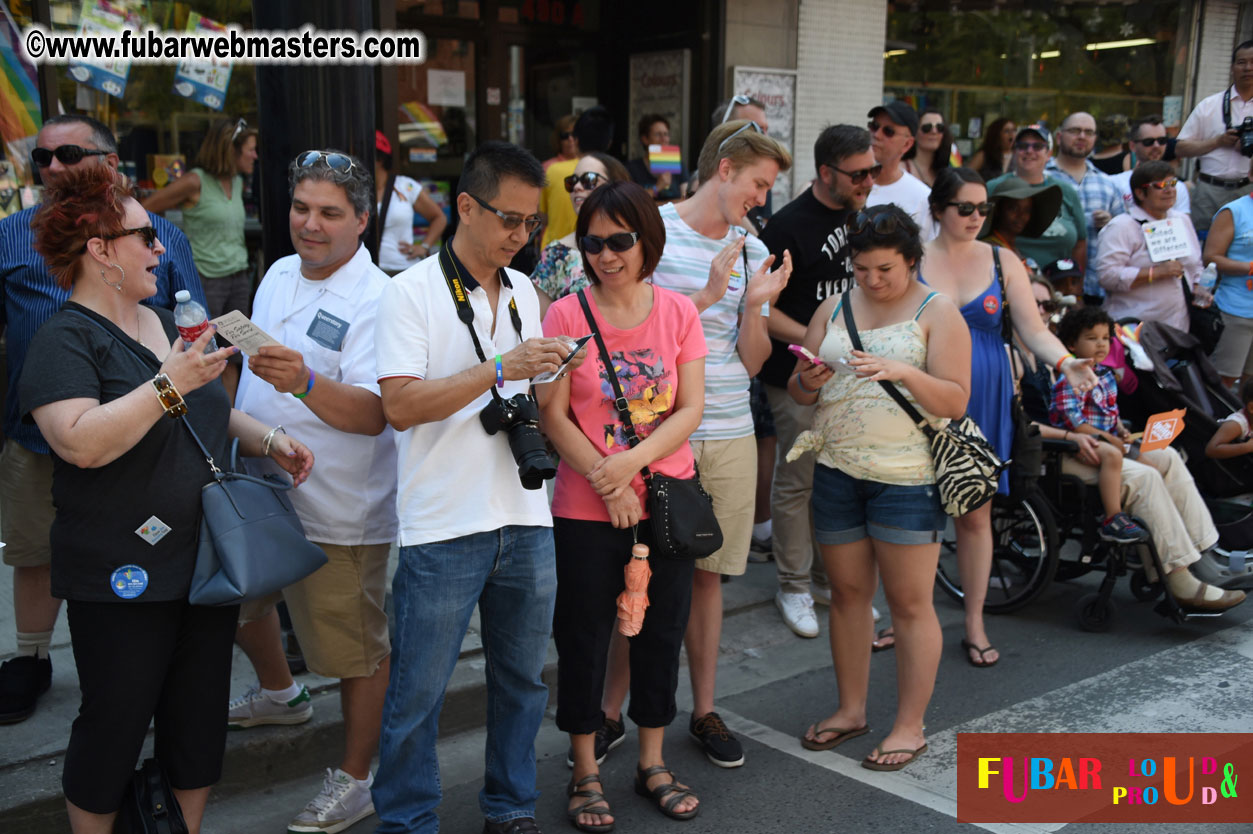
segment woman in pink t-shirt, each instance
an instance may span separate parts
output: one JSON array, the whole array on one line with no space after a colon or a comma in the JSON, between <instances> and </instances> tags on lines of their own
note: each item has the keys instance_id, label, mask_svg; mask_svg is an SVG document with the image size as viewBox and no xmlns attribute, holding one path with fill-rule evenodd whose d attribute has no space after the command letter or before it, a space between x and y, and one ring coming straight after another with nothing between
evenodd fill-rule
<instances>
[{"instance_id":1,"label":"woman in pink t-shirt","mask_svg":"<svg viewBox=\"0 0 1253 834\"><path fill-rule=\"evenodd\" d=\"M623 736L621 721L608 721L601 707L608 650L616 619L616 598L624 588L624 569L636 540L651 545L641 467L672 477L692 478L695 462L687 438L699 424L703 412L705 341L697 310L688 297L645 282L659 261L665 241L665 229L651 196L635 183L606 184L591 193L578 216L576 234L590 286L585 293L628 405L640 445L629 448L606 371L593 341L588 360L566 377L540 389L543 428L561 456L552 505L558 576L554 634L559 655L557 726L571 735L570 819L582 831L609 831L614 821L598 777L597 735L606 734L605 746ZM636 791L652 797L664 814L684 820L698 813L698 799L663 765L662 744L665 727L673 721L680 651L690 608L693 562L651 558L650 604L640 633L630 639L631 698L629 714L641 734ZM577 294L554 301L544 320L545 335L591 332Z\"/></svg>"}]
</instances>

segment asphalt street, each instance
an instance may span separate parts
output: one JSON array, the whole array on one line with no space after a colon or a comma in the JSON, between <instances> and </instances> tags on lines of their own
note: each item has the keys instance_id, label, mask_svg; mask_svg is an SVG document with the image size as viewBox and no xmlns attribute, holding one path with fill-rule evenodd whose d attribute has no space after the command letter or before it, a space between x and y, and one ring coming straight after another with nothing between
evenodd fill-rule
<instances>
[{"instance_id":1,"label":"asphalt street","mask_svg":"<svg viewBox=\"0 0 1253 834\"><path fill-rule=\"evenodd\" d=\"M1000 832L1129 832L1146 830L1144 825L972 825L956 823L956 733L962 732L1253 732L1253 603L1217 619L1176 625L1153 613L1151 605L1135 602L1122 580L1115 594L1119 617L1110 632L1096 635L1078 630L1071 607L1099 578L1093 575L1054 584L1026 610L989 620L989 631L1003 658L994 669L971 668L960 649L961 613L957 605L936 591L946 644L927 724L930 752L901 773L876 773L858 765L890 727L895 703L895 652L873 654L869 733L828 752L806 752L796 740L808 724L834 710L835 693L823 615L823 633L818 639L799 639L784 627L772 604L766 601L729 619L720 668L718 710L745 743L746 765L725 771L710 765L686 735L690 696L683 673L678 717L666 742L667 763L702 797L702 813L685 824L668 820L630 788L637 749L634 732L607 760L601 771L620 832L966 832L979 829ZM321 779L308 777L236 795L215 797L206 819L206 833L277 832L317 789ZM440 810L442 831L474 834L483 828L476 795L481 785L483 734L478 730L447 738L439 745L445 798ZM537 741L539 783L538 820L546 832L573 830L565 819L566 737L556 730L549 716ZM1152 830L1184 834L1253 830L1250 825L1153 825ZM745 581L768 589L774 565L752 565ZM355 834L373 831L373 817L350 829Z\"/></svg>"}]
</instances>

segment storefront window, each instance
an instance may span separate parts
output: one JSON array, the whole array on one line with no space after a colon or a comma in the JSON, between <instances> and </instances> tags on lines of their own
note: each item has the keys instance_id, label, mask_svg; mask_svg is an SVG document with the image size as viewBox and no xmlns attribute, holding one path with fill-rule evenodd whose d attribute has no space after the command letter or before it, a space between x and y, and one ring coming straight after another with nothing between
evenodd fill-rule
<instances>
[{"instance_id":1,"label":"storefront window","mask_svg":"<svg viewBox=\"0 0 1253 834\"><path fill-rule=\"evenodd\" d=\"M971 8L962 3L890 3L885 57L885 97L908 99L918 109L937 108L953 126L960 151L967 155L980 145L983 127L1006 115L1020 124L1038 122L1054 127L1070 112L1083 109L1098 118L1119 113L1129 118L1161 113L1170 127L1178 129L1191 46L1192 0L1142 0L1130 6L1122 2L1080 2L1061 4L1011 2L993 7Z\"/></svg>"}]
</instances>

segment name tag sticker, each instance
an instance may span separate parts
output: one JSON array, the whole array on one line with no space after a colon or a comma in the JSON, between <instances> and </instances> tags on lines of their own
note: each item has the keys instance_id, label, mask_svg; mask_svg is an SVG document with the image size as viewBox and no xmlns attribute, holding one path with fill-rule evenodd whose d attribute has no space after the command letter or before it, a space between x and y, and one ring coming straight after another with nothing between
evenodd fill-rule
<instances>
[{"instance_id":1,"label":"name tag sticker","mask_svg":"<svg viewBox=\"0 0 1253 834\"><path fill-rule=\"evenodd\" d=\"M111 575L110 586L115 595L122 599L133 599L139 596L146 590L149 580L147 572L142 568L136 565L125 565L115 570Z\"/></svg>"},{"instance_id":2,"label":"name tag sticker","mask_svg":"<svg viewBox=\"0 0 1253 834\"><path fill-rule=\"evenodd\" d=\"M154 515L152 516L138 528L134 532L151 545L154 545L170 532L171 528Z\"/></svg>"},{"instance_id":3,"label":"name tag sticker","mask_svg":"<svg viewBox=\"0 0 1253 834\"><path fill-rule=\"evenodd\" d=\"M306 333L309 338L318 344L331 350L338 351L342 349L343 342L349 327L349 323L319 308L316 313Z\"/></svg>"}]
</instances>

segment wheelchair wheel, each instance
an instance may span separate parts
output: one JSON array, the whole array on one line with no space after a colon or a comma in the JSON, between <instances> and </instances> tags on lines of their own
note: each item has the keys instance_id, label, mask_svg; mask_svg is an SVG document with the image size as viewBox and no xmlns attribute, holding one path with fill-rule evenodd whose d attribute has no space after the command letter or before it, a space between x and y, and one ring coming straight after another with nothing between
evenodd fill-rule
<instances>
[{"instance_id":1,"label":"wheelchair wheel","mask_svg":"<svg viewBox=\"0 0 1253 834\"><path fill-rule=\"evenodd\" d=\"M1114 618L1114 607L1112 601L1104 598L1096 591L1085 595L1078 601L1075 611L1080 626L1083 630L1091 632L1105 632L1109 630Z\"/></svg>"},{"instance_id":2,"label":"wheelchair wheel","mask_svg":"<svg viewBox=\"0 0 1253 834\"><path fill-rule=\"evenodd\" d=\"M1129 578L1129 585L1132 595L1138 600L1144 602L1152 601L1162 594L1162 584L1149 581L1143 568L1134 570Z\"/></svg>"},{"instance_id":3,"label":"wheelchair wheel","mask_svg":"<svg viewBox=\"0 0 1253 834\"><path fill-rule=\"evenodd\" d=\"M992 512L993 544L993 558L984 611L990 613L1007 613L1018 609L1034 600L1052 580L1057 566L1059 547L1054 519L1045 499L1034 491L1020 499L996 495ZM943 536L936 583L953 599L960 601L964 598L958 568L954 529L951 524Z\"/></svg>"}]
</instances>

